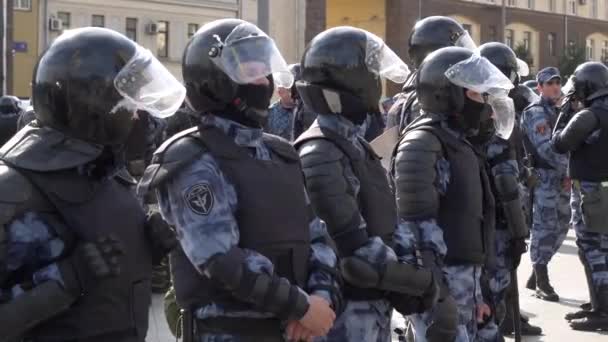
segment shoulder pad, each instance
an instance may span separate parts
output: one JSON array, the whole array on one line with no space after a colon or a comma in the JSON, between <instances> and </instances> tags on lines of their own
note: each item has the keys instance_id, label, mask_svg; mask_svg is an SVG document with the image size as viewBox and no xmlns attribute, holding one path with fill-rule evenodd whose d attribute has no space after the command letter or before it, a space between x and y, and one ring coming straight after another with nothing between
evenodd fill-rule
<instances>
[{"instance_id":1,"label":"shoulder pad","mask_svg":"<svg viewBox=\"0 0 608 342\"><path fill-rule=\"evenodd\" d=\"M198 133L198 128L194 127L177 134L161 145L158 150L154 153L151 164L147 167L138 186L137 191L138 196L144 196L148 191L157 187L172 177L180 170L191 163L206 150L201 140L196 137Z\"/></svg>"},{"instance_id":2,"label":"shoulder pad","mask_svg":"<svg viewBox=\"0 0 608 342\"><path fill-rule=\"evenodd\" d=\"M11 221L15 214L18 206L28 201L33 196L34 189L29 180L13 168L8 166L4 163L0 163L0 223L3 223Z\"/></svg>"},{"instance_id":3,"label":"shoulder pad","mask_svg":"<svg viewBox=\"0 0 608 342\"><path fill-rule=\"evenodd\" d=\"M340 148L327 139L319 138L317 139L313 139L306 141L299 146L299 155L302 161L303 167L306 164L312 164L312 165L337 161L342 159L345 155Z\"/></svg>"},{"instance_id":4,"label":"shoulder pad","mask_svg":"<svg viewBox=\"0 0 608 342\"><path fill-rule=\"evenodd\" d=\"M411 150L434 152L442 152L442 145L438 137L429 130L423 129L416 129L408 132L404 135L399 144L398 151L404 151Z\"/></svg>"},{"instance_id":5,"label":"shoulder pad","mask_svg":"<svg viewBox=\"0 0 608 342\"><path fill-rule=\"evenodd\" d=\"M299 161L299 157L297 152L290 142L283 138L275 135L264 133L263 138L264 143L274 152L280 156L288 161L295 162Z\"/></svg>"}]
</instances>

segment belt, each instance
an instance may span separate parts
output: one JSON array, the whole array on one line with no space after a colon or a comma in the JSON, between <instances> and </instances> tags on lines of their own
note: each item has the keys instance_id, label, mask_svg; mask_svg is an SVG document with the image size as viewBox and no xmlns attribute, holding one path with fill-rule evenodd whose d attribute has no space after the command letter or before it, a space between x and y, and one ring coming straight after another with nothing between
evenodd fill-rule
<instances>
[{"instance_id":1,"label":"belt","mask_svg":"<svg viewBox=\"0 0 608 342\"><path fill-rule=\"evenodd\" d=\"M282 323L277 319L272 319L225 317L217 317L200 320L196 319L197 334L224 334L239 337L244 342L258 342L284 342Z\"/></svg>"}]
</instances>

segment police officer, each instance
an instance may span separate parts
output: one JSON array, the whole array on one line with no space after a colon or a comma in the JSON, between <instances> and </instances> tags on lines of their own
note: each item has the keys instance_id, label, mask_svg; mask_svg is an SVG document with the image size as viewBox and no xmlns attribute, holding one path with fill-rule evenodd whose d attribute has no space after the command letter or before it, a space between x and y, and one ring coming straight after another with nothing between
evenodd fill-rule
<instances>
[{"instance_id":1,"label":"police officer","mask_svg":"<svg viewBox=\"0 0 608 342\"><path fill-rule=\"evenodd\" d=\"M314 336L324 336L332 325L340 304L335 254L327 242L325 225L311 213L297 153L285 139L262 133L262 123L267 117L269 104L275 85L290 88L294 79L273 41L253 24L237 19L223 19L205 24L189 41L183 56L183 75L187 90L186 104L199 116L200 124L169 139L157 151L140 184L140 193L155 187L162 216L177 229L181 248L171 255L172 272L177 303L194 314L198 341L262 341L307 340Z\"/></svg>"},{"instance_id":2,"label":"police officer","mask_svg":"<svg viewBox=\"0 0 608 342\"><path fill-rule=\"evenodd\" d=\"M515 121L511 101L506 95L513 86L512 82L486 59L465 48L447 47L431 53L421 64L416 80L416 90L421 108L426 114L407 127L395 151L392 172L400 218L418 237L417 245L423 264L432 268L440 282L441 292L439 302L433 310L412 317L417 341L474 341L477 337L477 324L486 320L490 313L489 307L482 302L480 290L481 269L489 256L484 253L494 241L483 238L492 236L494 221L494 201L484 161L467 139L478 135L482 118L494 112L496 119L496 134L504 139L509 137ZM492 88L493 94L487 93Z\"/></svg>"},{"instance_id":3,"label":"police officer","mask_svg":"<svg viewBox=\"0 0 608 342\"><path fill-rule=\"evenodd\" d=\"M346 308L325 340L330 341L389 341L392 307L404 314L424 310L433 305L435 290L431 272L417 268L414 261L413 234L397 221L395 201L390 190L386 173L379 159L365 140L359 127L366 119L368 112L376 106L381 95L381 79L385 78L396 82L403 82L409 73L407 67L380 38L364 30L351 27L336 27L321 33L311 41L302 58L302 81L297 83L298 90L307 106L319 115L311 127L295 141L303 166L307 186L315 212L324 220L342 258L342 270L345 281Z\"/></svg>"},{"instance_id":4,"label":"police officer","mask_svg":"<svg viewBox=\"0 0 608 342\"><path fill-rule=\"evenodd\" d=\"M117 32L101 28L85 28L68 31L55 40L40 58L36 66L32 85L36 122L27 126L0 149L0 176L2 219L0 238L0 334L2 339L21 336L29 341L145 341L150 301L150 271L153 258L160 258L175 242L175 236L163 226L147 219L138 202L127 187L116 181L114 175L124 166L124 145L129 136L137 109L145 109L154 115L163 116L174 112L183 100L185 89L151 53Z\"/></svg>"},{"instance_id":5,"label":"police officer","mask_svg":"<svg viewBox=\"0 0 608 342\"><path fill-rule=\"evenodd\" d=\"M554 149L559 153L570 153L569 162L569 175L573 179L572 200L572 220L576 234L580 258L583 263L589 287L592 307L588 312L584 310L567 316L573 329L589 331L608 330L608 216L608 190L605 183L608 179L608 167L603 156L608 145L608 124L606 120L608 113L608 68L601 63L589 62L581 65L576 69L571 79L571 90L566 99L583 108L570 119L566 113L561 115L552 141Z\"/></svg>"},{"instance_id":6,"label":"police officer","mask_svg":"<svg viewBox=\"0 0 608 342\"><path fill-rule=\"evenodd\" d=\"M20 101L16 96L5 95L0 98L0 145L2 145L8 141L17 131L17 121L22 111L20 107Z\"/></svg>"},{"instance_id":7,"label":"police officer","mask_svg":"<svg viewBox=\"0 0 608 342\"><path fill-rule=\"evenodd\" d=\"M551 133L557 119L557 109L561 95L561 77L558 70L553 67L542 69L537 75L538 88L542 97L523 111L520 124L527 156L538 178L537 183L533 190L533 223L531 229L530 254L533 267L533 273L527 283L527 287L532 290L536 289L536 295L543 300L552 301L558 301L559 297L550 284L547 267L551 259L563 242L567 233L570 216L569 208L570 188L569 180L566 175L567 157L557 153L550 147Z\"/></svg>"},{"instance_id":8,"label":"police officer","mask_svg":"<svg viewBox=\"0 0 608 342\"><path fill-rule=\"evenodd\" d=\"M485 270L488 281L489 292L490 296L489 301L491 307L496 308L506 305L506 317L495 317L495 322L490 322L479 332L480 340L485 341L496 341L502 339L498 327L502 321L507 322L511 321L513 316L511 302L505 303L505 296L511 282L511 272L517 269L521 259L521 255L526 252L526 245L525 240L528 235L528 227L525 221L519 194L519 174L516 147L519 142L513 138L520 138L512 133L508 141L495 135L493 120L488 116L482 124L478 135L469 139L476 147L480 148L485 156L489 165L492 185L497 205L496 218L496 235L494 246L496 257L496 262ZM526 75L528 71L525 62L518 60L515 53L506 44L493 42L481 45L478 49L479 54L486 58L514 83L514 88L510 93L511 98L516 98L520 101L524 99L527 87L519 85L520 75ZM522 335L540 335L540 328L531 326L526 320L522 320ZM518 319L520 314L516 312Z\"/></svg>"},{"instance_id":9,"label":"police officer","mask_svg":"<svg viewBox=\"0 0 608 342\"><path fill-rule=\"evenodd\" d=\"M277 92L279 96L279 100L270 105L267 121L264 126L264 130L268 133L279 136L289 141L293 141L293 127L295 110L299 100L295 84L290 88L277 87ZM293 64L288 66L294 76L294 80L299 80L300 70L300 64Z\"/></svg>"},{"instance_id":10,"label":"police officer","mask_svg":"<svg viewBox=\"0 0 608 342\"><path fill-rule=\"evenodd\" d=\"M417 22L409 36L408 45L408 52L411 62L416 69L419 69L420 65L426 56L432 52L442 47L455 46L464 47L472 50L476 48L474 41L460 23L449 17L439 16L430 16ZM416 78L416 72L413 72L403 86L403 91L395 96L395 103L388 112L386 129L390 129L391 127L398 126L400 132L417 117L420 116L420 108L415 90L416 86L414 82Z\"/></svg>"}]
</instances>

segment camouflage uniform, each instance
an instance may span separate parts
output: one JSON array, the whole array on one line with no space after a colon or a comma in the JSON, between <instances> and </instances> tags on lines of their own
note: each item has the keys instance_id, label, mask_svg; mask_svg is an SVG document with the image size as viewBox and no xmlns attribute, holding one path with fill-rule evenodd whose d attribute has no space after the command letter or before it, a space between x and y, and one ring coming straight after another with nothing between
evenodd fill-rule
<instances>
[{"instance_id":1,"label":"camouflage uniform","mask_svg":"<svg viewBox=\"0 0 608 342\"><path fill-rule=\"evenodd\" d=\"M567 156L559 154L552 150L551 143L551 136L554 124L557 118L556 108L546 99L542 98L539 102L531 105L522 113L521 126L522 132L527 138L538 157L552 168L540 168L535 166L535 170L538 176L538 182L534 190L533 215L533 222L531 230L530 254L533 265L547 265L564 241L567 234L570 217L569 203L570 191L566 183Z\"/></svg>"},{"instance_id":2,"label":"camouflage uniform","mask_svg":"<svg viewBox=\"0 0 608 342\"><path fill-rule=\"evenodd\" d=\"M239 243L239 227L235 215L238 208L238 199L235 187L222 172L215 158L210 153L205 153L156 191L161 213L168 223L176 227L181 246L193 265L205 265L213 255L226 253ZM203 117L201 125L218 128L234 139L238 145L249 147L253 156L258 159L271 160L271 150L262 142L262 130L246 127L229 120L210 115ZM262 318L273 317L273 314L250 310L246 311L235 311L212 303L196 310L195 315L200 319L215 317L239 317ZM208 213L207 215L199 215L191 209L186 197L190 189L201 182L207 183L212 200L201 204ZM324 239L318 239L311 247L310 264L317 262L334 269L337 264L337 258L332 248L326 244ZM252 272L273 274L274 266L269 259L254 250L244 249L246 256L246 265ZM319 285L338 286L324 272L316 273L312 272L309 277L308 286ZM311 241L327 234L324 223L316 218L310 222ZM223 334L205 334L198 337L199 342L238 341L235 337ZM331 304L331 295L326 291L320 290L313 293L324 298Z\"/></svg>"},{"instance_id":3,"label":"camouflage uniform","mask_svg":"<svg viewBox=\"0 0 608 342\"><path fill-rule=\"evenodd\" d=\"M336 320L333 328L326 337L317 339L316 341L339 342L371 341L375 342L390 341L391 335L391 318L393 309L387 300L364 301L350 301L346 302L345 310ZM383 264L390 260L397 260L405 262L415 262L415 254L414 236L405 224L399 224L394 234L395 244L394 250L386 245L379 237L371 237L367 243L355 251L355 255L359 256L374 265ZM359 151L363 156L366 152L360 141L365 131L364 127L354 125L350 120L338 115L319 115L313 124L333 131L348 139ZM360 190L360 183L349 164L344 164L344 174L356 198ZM359 229L367 229L367 224L361 215Z\"/></svg>"},{"instance_id":4,"label":"camouflage uniform","mask_svg":"<svg viewBox=\"0 0 608 342\"><path fill-rule=\"evenodd\" d=\"M586 261L591 268L591 277L594 289L596 290L608 287L608 234L603 234L587 231L584 224L581 203L581 195L600 191L601 184L596 182L581 181L579 186L573 186L571 203L572 209L572 224L575 230L577 238L577 245L582 252Z\"/></svg>"},{"instance_id":5,"label":"camouflage uniform","mask_svg":"<svg viewBox=\"0 0 608 342\"><path fill-rule=\"evenodd\" d=\"M511 238L512 235L505 219L497 219L496 224L495 247L495 264L484 270L487 277L490 298L485 298L489 305L493 308L497 308L505 299L505 293L511 282L511 277L510 272L513 268L513 261L510 255L508 255ZM509 159L501 161L496 161L496 159L505 154L511 147L509 142L494 136L485 148L485 152L488 162L491 166L491 174L493 178L503 175L509 175L517 178L519 174L517 159ZM501 336L497 322L491 321L485 326L479 330L477 340L488 342L500 341ZM511 319L509 316L504 319Z\"/></svg>"},{"instance_id":6,"label":"camouflage uniform","mask_svg":"<svg viewBox=\"0 0 608 342\"><path fill-rule=\"evenodd\" d=\"M268 119L264 127L264 131L271 134L279 136L289 141L293 141L293 130L294 112L294 108L286 108L282 105L280 101L275 101L269 108L268 115Z\"/></svg>"},{"instance_id":7,"label":"camouflage uniform","mask_svg":"<svg viewBox=\"0 0 608 342\"><path fill-rule=\"evenodd\" d=\"M458 332L455 342L465 342L474 341L477 335L476 306L483 303L481 291L480 280L482 270L480 266L468 265L461 265L451 266L439 265L442 270L450 295L456 301L458 312ZM435 219L419 221L403 221L404 225L411 231L416 231L418 236L417 249L433 251L436 257L436 262L442 262L447 253L447 247L443 237L443 231ZM415 331L415 341L420 342L426 341L426 331L434 320L434 312L431 310L422 314L409 316ZM444 157L436 162L435 169L437 175L435 183L439 194L445 194L451 178L449 162ZM443 124L445 129L452 133L458 134Z\"/></svg>"}]
</instances>

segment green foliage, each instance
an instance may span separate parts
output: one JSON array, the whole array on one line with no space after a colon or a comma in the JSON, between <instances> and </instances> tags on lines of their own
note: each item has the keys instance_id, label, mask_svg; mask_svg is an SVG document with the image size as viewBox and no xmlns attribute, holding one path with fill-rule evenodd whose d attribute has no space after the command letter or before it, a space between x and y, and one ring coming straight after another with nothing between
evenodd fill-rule
<instances>
[{"instance_id":1,"label":"green foliage","mask_svg":"<svg viewBox=\"0 0 608 342\"><path fill-rule=\"evenodd\" d=\"M515 46L514 51L518 58L526 62L529 66L533 66L534 64L534 60L532 55L523 42L520 42Z\"/></svg>"},{"instance_id":2,"label":"green foliage","mask_svg":"<svg viewBox=\"0 0 608 342\"><path fill-rule=\"evenodd\" d=\"M580 47L575 44L570 44L568 48L564 50L563 54L560 56L559 65L560 72L563 77L566 77L573 74L575 69L582 63L586 62L586 52L585 47Z\"/></svg>"}]
</instances>

